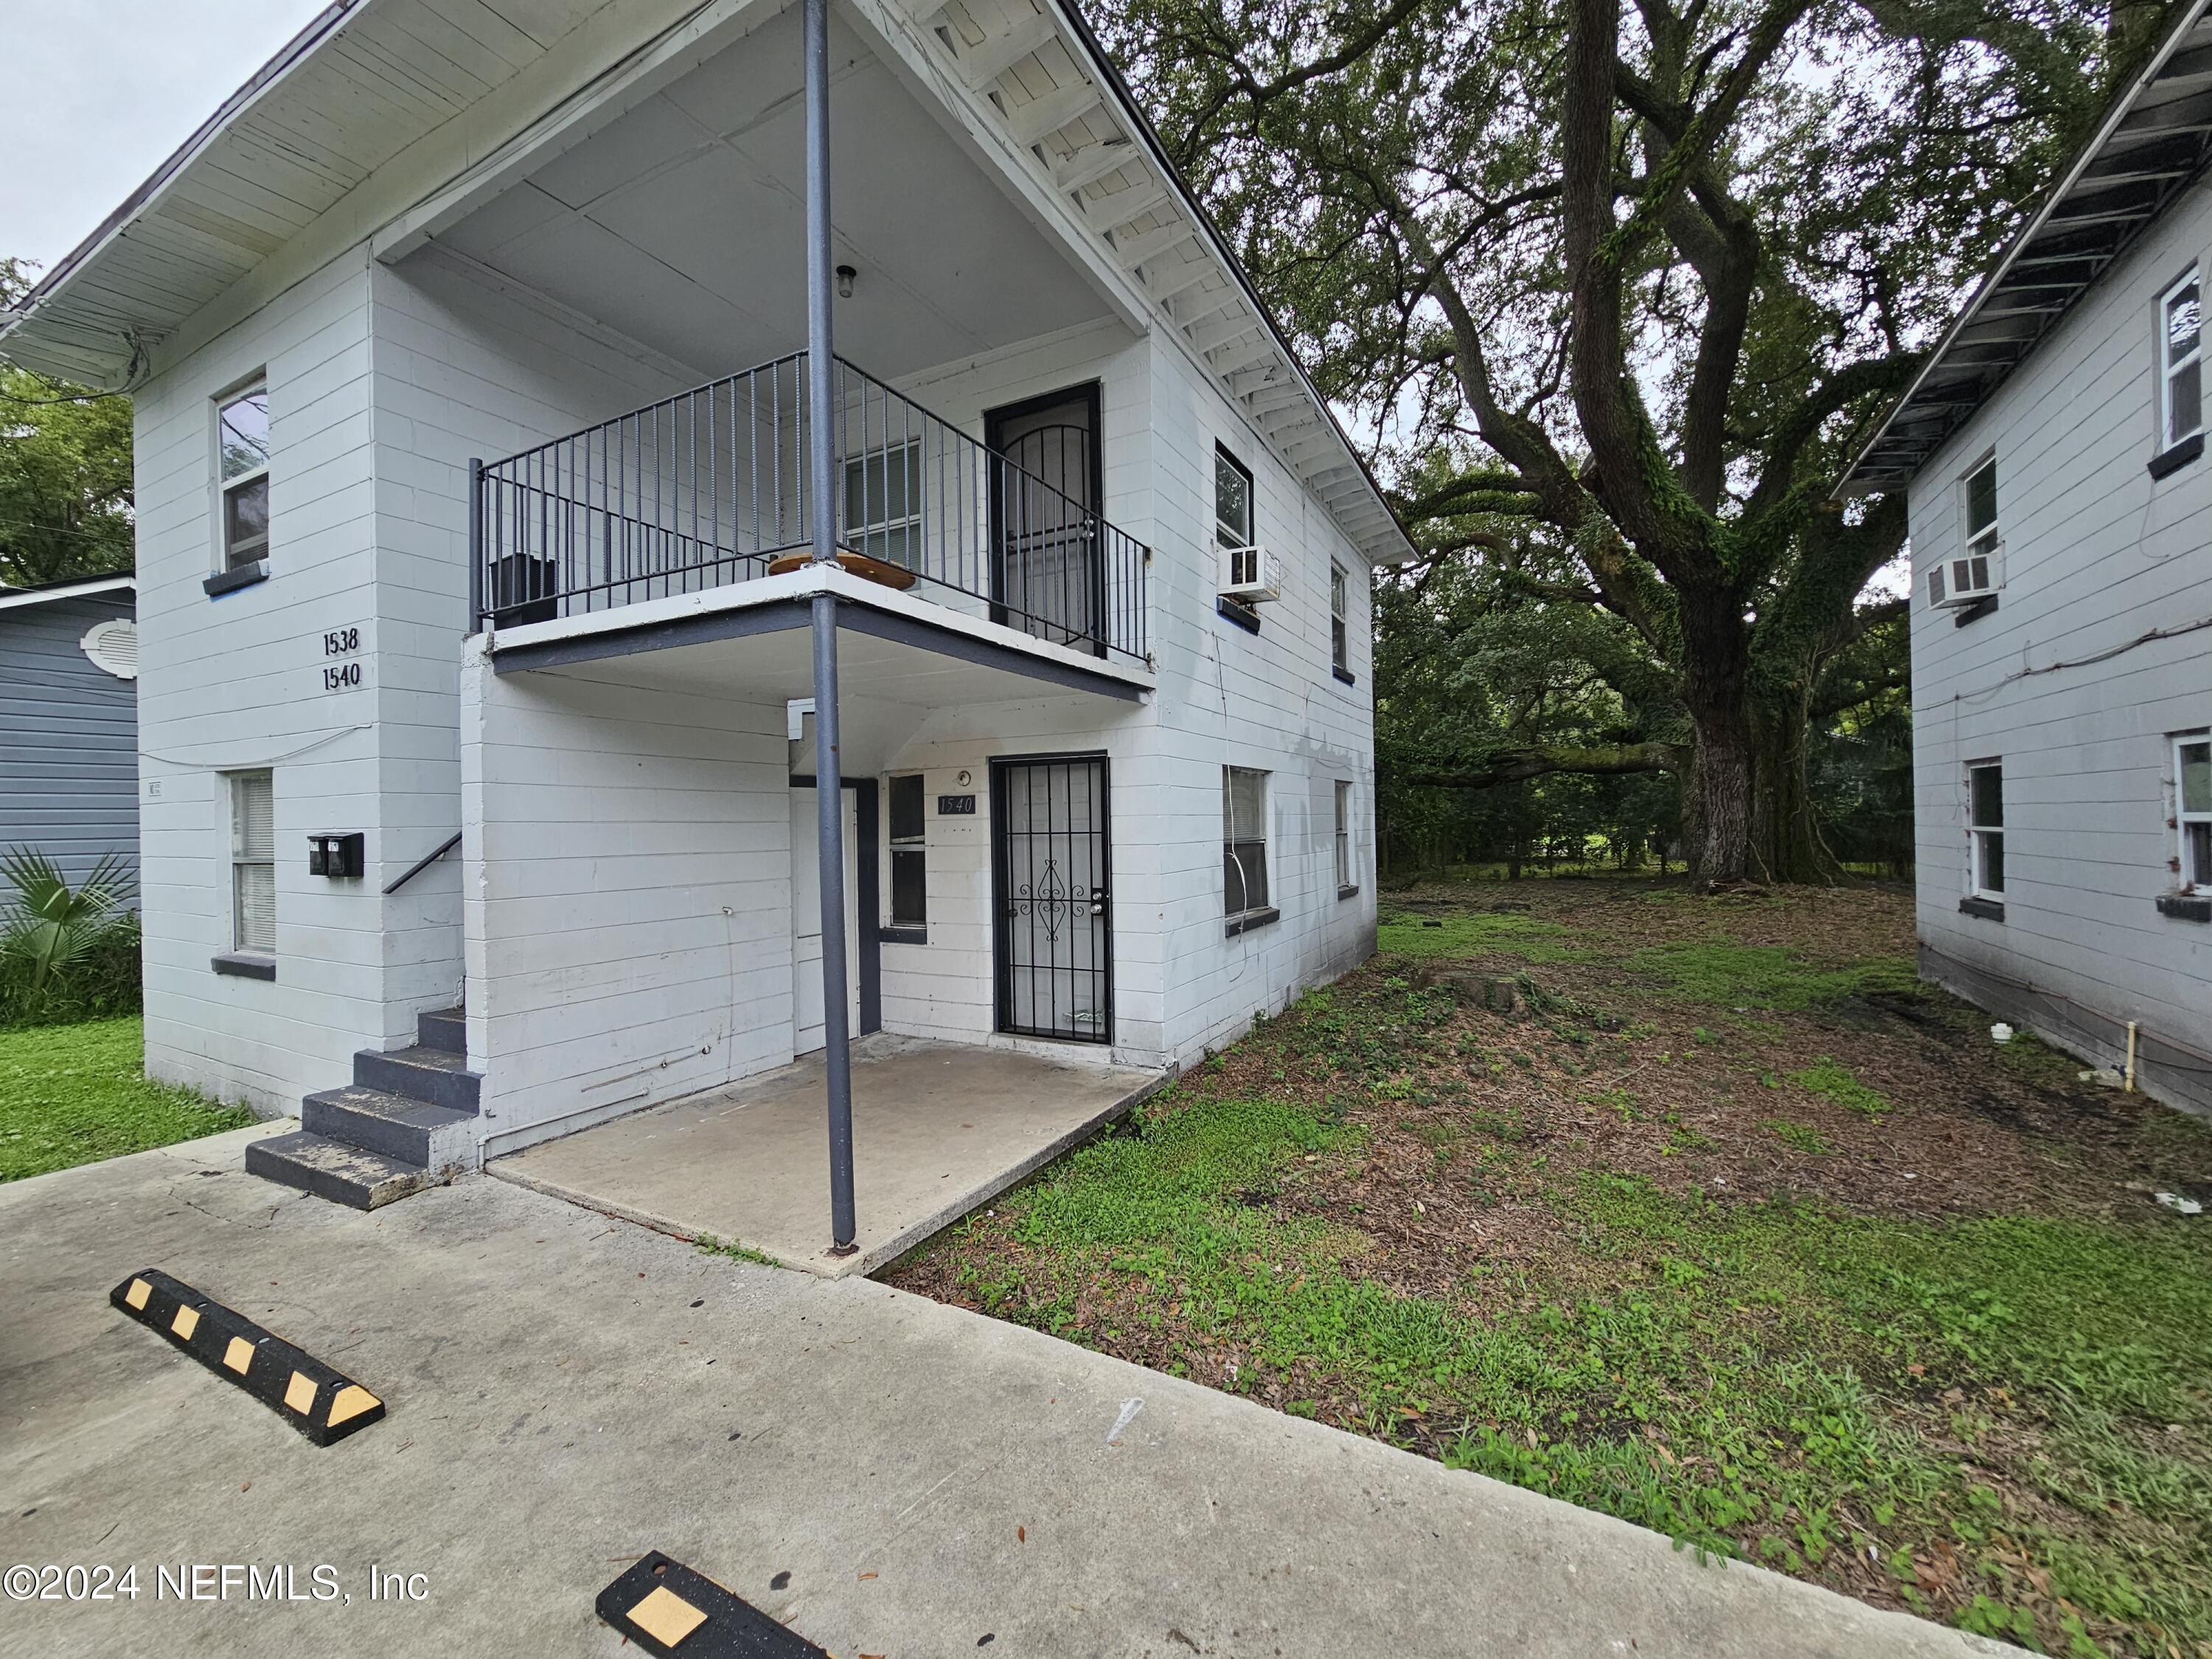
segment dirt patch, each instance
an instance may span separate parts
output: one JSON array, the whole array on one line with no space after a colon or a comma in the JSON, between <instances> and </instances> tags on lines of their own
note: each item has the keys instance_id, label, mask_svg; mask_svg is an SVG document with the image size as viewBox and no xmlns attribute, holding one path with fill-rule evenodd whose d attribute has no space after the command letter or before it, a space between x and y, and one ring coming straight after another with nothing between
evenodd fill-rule
<instances>
[{"instance_id":1,"label":"dirt patch","mask_svg":"<svg viewBox=\"0 0 2212 1659\"><path fill-rule=\"evenodd\" d=\"M1993 1043L1986 1015L1914 980L1911 899L1882 889L1752 891L1698 898L1676 884L1537 882L1387 895L1378 957L1209 1062L1157 1108L1151 1134L1170 1135L1173 1115L1275 1109L1324 1139L1191 1193L1204 1223L1072 1243L1041 1220L1044 1201L1081 1208L1044 1171L1039 1194L938 1240L885 1275L908 1289L1030 1322L1133 1359L1741 1553L1877 1602L2078 1652L2211 1655L2212 1357L2112 1386L2108 1403L2063 1380L2097 1355L2007 1368L2006 1343L2064 1342L2065 1306L2045 1310L2043 1336L1993 1336L2012 1291L1929 1286L1942 1239L2023 1220L2081 1228L2084 1250L2160 1225L2158 1189L2212 1199L2212 1133L2144 1097L2080 1083L2079 1063L2027 1039ZM1675 1296L1684 1329L1599 1340L1577 1321L1632 1322L1652 1285ZM1790 1406L1757 1431L1766 1376L1841 1391L1833 1405ZM1822 1231L1864 1231L1875 1289L1853 1284L1853 1262L1816 1261ZM1494 1370L1526 1350L1544 1359L1527 1389L1496 1390ZM1650 1346L1686 1345L1645 1395L1632 1374ZM1698 1343L1722 1345L1747 1370L1698 1383ZM2114 1585L2154 1579L2157 1595L2084 1589L2083 1559ZM2085 1278L2084 1297L2156 1295L2149 1292ZM1113 1201L1156 1204L1158 1171ZM1773 1229L1746 1248L1729 1217ZM1767 1291L1769 1270L1817 1289ZM1836 1474L1854 1456L1888 1474ZM1735 1421L1714 1420L1734 1387Z\"/></svg>"}]
</instances>

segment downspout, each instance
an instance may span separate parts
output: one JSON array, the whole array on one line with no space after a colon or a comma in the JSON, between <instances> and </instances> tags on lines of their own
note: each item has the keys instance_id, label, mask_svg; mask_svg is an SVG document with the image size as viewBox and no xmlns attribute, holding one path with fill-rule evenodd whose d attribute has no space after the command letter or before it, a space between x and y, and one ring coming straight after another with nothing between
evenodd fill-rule
<instances>
[{"instance_id":1,"label":"downspout","mask_svg":"<svg viewBox=\"0 0 2212 1659\"><path fill-rule=\"evenodd\" d=\"M817 748L816 769L826 1079L834 1256L851 1255L856 1248L848 1006L836 596L820 592L811 599L811 637ZM832 264L830 185L828 0L805 0L803 49L805 106L809 437L812 558L817 566L833 568L836 558L835 381L832 331Z\"/></svg>"}]
</instances>

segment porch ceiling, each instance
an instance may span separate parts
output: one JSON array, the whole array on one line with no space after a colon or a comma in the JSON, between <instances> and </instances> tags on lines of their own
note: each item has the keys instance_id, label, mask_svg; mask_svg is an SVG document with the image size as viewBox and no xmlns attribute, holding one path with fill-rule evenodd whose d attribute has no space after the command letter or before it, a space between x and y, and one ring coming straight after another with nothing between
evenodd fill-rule
<instances>
[{"instance_id":1,"label":"porch ceiling","mask_svg":"<svg viewBox=\"0 0 2212 1659\"><path fill-rule=\"evenodd\" d=\"M787 9L438 235L436 241L709 375L773 358L804 341L804 163L798 8ZM837 258L859 271L854 295L837 307L838 350L890 379L1109 315L1100 296L833 11L832 203Z\"/></svg>"}]
</instances>

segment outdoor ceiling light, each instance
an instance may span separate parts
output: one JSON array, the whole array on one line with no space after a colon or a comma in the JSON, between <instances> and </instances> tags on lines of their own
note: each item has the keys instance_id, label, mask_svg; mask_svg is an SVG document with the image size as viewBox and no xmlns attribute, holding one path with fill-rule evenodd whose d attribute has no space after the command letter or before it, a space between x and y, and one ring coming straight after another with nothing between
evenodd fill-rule
<instances>
[{"instance_id":1,"label":"outdoor ceiling light","mask_svg":"<svg viewBox=\"0 0 2212 1659\"><path fill-rule=\"evenodd\" d=\"M836 267L837 293L841 298L849 299L853 295L857 270L853 265L841 264Z\"/></svg>"}]
</instances>

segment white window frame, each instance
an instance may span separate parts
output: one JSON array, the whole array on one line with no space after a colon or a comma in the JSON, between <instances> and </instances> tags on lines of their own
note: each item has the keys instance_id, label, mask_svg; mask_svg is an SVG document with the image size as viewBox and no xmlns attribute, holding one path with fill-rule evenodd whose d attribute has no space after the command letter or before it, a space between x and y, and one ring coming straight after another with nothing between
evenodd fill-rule
<instances>
[{"instance_id":1,"label":"white window frame","mask_svg":"<svg viewBox=\"0 0 2212 1659\"><path fill-rule=\"evenodd\" d=\"M267 486L273 468L266 457L260 465L227 477L223 471L225 413L234 406L258 394L267 412L269 389L265 374L259 374L218 395L212 400L211 461L214 491L216 573L223 574L267 560L270 539L267 520ZM264 526L258 543L241 544L247 550L241 556L230 543L228 503L232 495L258 482L264 485Z\"/></svg>"},{"instance_id":2,"label":"white window frame","mask_svg":"<svg viewBox=\"0 0 2212 1659\"><path fill-rule=\"evenodd\" d=\"M2002 544L2002 505L2000 478L1996 476L1997 458L1993 451L1971 468L1961 481L1961 545L1966 557L1986 557L1991 563L1991 586L1997 586L1995 564ZM1991 474L1992 518L1977 532L1972 523L1972 498L1974 481L1985 472Z\"/></svg>"},{"instance_id":3,"label":"white window frame","mask_svg":"<svg viewBox=\"0 0 2212 1659\"><path fill-rule=\"evenodd\" d=\"M2193 263L2187 271L2160 294L2155 315L2156 343L2158 369L2158 449L2162 453L2204 431L2203 410L2203 289L2198 286L2198 329L2196 347L2179 362L2169 361L2168 305L2183 289L2199 283L2200 268ZM2198 370L2198 419L2188 430L2179 432L2172 431L2172 391L2174 380L2192 366Z\"/></svg>"},{"instance_id":4,"label":"white window frame","mask_svg":"<svg viewBox=\"0 0 2212 1659\"><path fill-rule=\"evenodd\" d=\"M2173 741L2174 822L2178 843L2177 866L2183 891L2192 893L2212 887L2212 847L2207 847L2205 856L2199 859L2192 845L2192 830L2201 828L2204 834L2196 839L2212 843L2212 799L2208 799L2203 809L2191 810L2185 792L2184 751L2193 747L2207 749L2209 760L2212 760L2212 732L2201 731L2177 735Z\"/></svg>"},{"instance_id":5,"label":"white window frame","mask_svg":"<svg viewBox=\"0 0 2212 1659\"><path fill-rule=\"evenodd\" d=\"M234 954L273 958L276 942L276 869L273 771L265 769L226 774L230 876L231 950ZM245 870L265 867L270 896L268 939L264 942L249 937L245 898ZM269 845L265 853L249 845L243 791L258 781L269 793Z\"/></svg>"},{"instance_id":6,"label":"white window frame","mask_svg":"<svg viewBox=\"0 0 2212 1659\"><path fill-rule=\"evenodd\" d=\"M1264 919L1275 913L1268 865L1269 772L1260 769L1225 765L1223 769L1223 840L1224 860L1224 917L1232 928L1257 918ZM1237 819L1235 779L1240 775L1257 779L1257 823L1249 824ZM1231 908L1227 872L1231 860L1235 861L1245 903L1241 908ZM1255 847L1260 903L1251 903L1255 870L1249 854L1238 849Z\"/></svg>"},{"instance_id":7,"label":"white window frame","mask_svg":"<svg viewBox=\"0 0 2212 1659\"><path fill-rule=\"evenodd\" d=\"M923 490L922 441L917 435L901 443L884 443L844 459L845 544L850 550L909 569L919 564L923 532ZM906 490L905 513L896 517L890 514L889 483L895 470ZM852 513L853 495L857 483L864 516L855 521ZM869 516L879 507L882 517Z\"/></svg>"},{"instance_id":8,"label":"white window frame","mask_svg":"<svg viewBox=\"0 0 2212 1659\"><path fill-rule=\"evenodd\" d=\"M1968 856L1967 880L1969 890L1974 897L1999 903L2005 902L2004 876L2003 767L2001 757L1969 763L1966 769L1966 811ZM1976 821L1976 774L1993 770L1998 775L1999 815L1997 823L1987 825ZM1998 881L1996 886L1988 884L1989 848L1993 841L1997 850Z\"/></svg>"},{"instance_id":9,"label":"white window frame","mask_svg":"<svg viewBox=\"0 0 2212 1659\"><path fill-rule=\"evenodd\" d=\"M927 920L927 783L922 774L892 774L886 777L884 800L884 822L887 857L885 907L889 915L888 927L903 931L926 929ZM896 874L900 854L909 854L921 860L923 876L921 899L922 914L916 917L901 917L896 911L897 883ZM921 834L902 837L894 833L890 798L896 787L910 780L921 794Z\"/></svg>"},{"instance_id":10,"label":"white window frame","mask_svg":"<svg viewBox=\"0 0 2212 1659\"><path fill-rule=\"evenodd\" d=\"M1339 898L1349 897L1358 891L1352 831L1355 787L1351 781L1337 780L1334 787L1335 820L1334 840L1335 865Z\"/></svg>"},{"instance_id":11,"label":"white window frame","mask_svg":"<svg viewBox=\"0 0 2212 1659\"><path fill-rule=\"evenodd\" d=\"M1217 441L1215 451L1216 473L1214 493L1214 517L1217 543L1223 550L1241 550L1256 546L1256 483L1252 470L1230 452L1226 446ZM1244 521L1239 529L1220 514L1220 480L1224 468L1237 475L1243 482ZM1256 569L1247 575L1239 566L1239 580L1257 580Z\"/></svg>"},{"instance_id":12,"label":"white window frame","mask_svg":"<svg viewBox=\"0 0 2212 1659\"><path fill-rule=\"evenodd\" d=\"M1349 672L1349 574L1341 562L1331 561L1330 571L1331 641L1333 667L1339 672Z\"/></svg>"}]
</instances>

